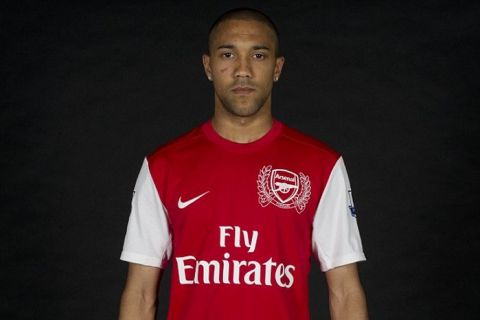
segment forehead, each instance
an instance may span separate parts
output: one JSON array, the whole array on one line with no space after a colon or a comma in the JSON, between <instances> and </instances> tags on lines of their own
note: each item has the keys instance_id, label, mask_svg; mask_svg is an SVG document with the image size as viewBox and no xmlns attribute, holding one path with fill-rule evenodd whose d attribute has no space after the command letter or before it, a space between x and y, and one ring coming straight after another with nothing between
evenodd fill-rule
<instances>
[{"instance_id":1,"label":"forehead","mask_svg":"<svg viewBox=\"0 0 480 320\"><path fill-rule=\"evenodd\" d=\"M275 34L268 25L262 22L254 20L249 20L232 19L221 22L215 29L212 40L212 44L217 45L228 42L243 41L261 42L267 44L274 44L275 40Z\"/></svg>"}]
</instances>

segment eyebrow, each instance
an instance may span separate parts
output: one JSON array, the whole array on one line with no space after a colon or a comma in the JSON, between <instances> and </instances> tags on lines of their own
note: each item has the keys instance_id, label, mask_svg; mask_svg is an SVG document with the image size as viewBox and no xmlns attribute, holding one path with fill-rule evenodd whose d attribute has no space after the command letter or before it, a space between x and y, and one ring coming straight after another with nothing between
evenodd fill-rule
<instances>
[{"instance_id":1,"label":"eyebrow","mask_svg":"<svg viewBox=\"0 0 480 320\"><path fill-rule=\"evenodd\" d=\"M264 45L255 45L251 48L254 50L270 50L270 48L268 46ZM217 49L234 49L235 47L234 45L230 44L224 44L219 46L218 45Z\"/></svg>"}]
</instances>

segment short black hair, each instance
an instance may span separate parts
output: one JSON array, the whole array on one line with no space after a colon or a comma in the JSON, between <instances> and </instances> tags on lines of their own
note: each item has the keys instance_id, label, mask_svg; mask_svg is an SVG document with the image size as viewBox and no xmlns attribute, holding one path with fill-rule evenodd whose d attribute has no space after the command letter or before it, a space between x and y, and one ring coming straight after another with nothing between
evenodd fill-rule
<instances>
[{"instance_id":1,"label":"short black hair","mask_svg":"<svg viewBox=\"0 0 480 320\"><path fill-rule=\"evenodd\" d=\"M224 21L233 20L252 20L263 23L269 27L273 31L275 38L275 54L278 58L280 56L279 35L278 29L272 19L262 12L256 9L244 7L229 10L220 15L211 26L208 33L208 51L206 51L210 53L210 49L214 32L218 25Z\"/></svg>"}]
</instances>

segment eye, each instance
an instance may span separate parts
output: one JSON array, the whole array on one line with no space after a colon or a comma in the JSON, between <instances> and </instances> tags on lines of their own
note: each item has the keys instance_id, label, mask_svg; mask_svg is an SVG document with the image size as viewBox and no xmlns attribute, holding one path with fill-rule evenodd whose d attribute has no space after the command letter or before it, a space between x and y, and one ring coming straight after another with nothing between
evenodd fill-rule
<instances>
[{"instance_id":1,"label":"eye","mask_svg":"<svg viewBox=\"0 0 480 320\"><path fill-rule=\"evenodd\" d=\"M265 54L261 53L256 53L253 55L254 59L259 60L263 60L265 58Z\"/></svg>"},{"instance_id":2,"label":"eye","mask_svg":"<svg viewBox=\"0 0 480 320\"><path fill-rule=\"evenodd\" d=\"M233 53L231 52L223 52L222 55L222 57L229 59L233 57Z\"/></svg>"}]
</instances>

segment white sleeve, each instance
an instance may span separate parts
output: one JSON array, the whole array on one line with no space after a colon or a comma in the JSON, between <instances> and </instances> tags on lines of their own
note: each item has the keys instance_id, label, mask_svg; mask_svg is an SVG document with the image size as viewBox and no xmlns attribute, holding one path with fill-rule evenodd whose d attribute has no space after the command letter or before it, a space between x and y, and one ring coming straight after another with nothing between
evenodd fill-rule
<instances>
[{"instance_id":1,"label":"white sleeve","mask_svg":"<svg viewBox=\"0 0 480 320\"><path fill-rule=\"evenodd\" d=\"M340 157L332 170L317 208L313 222L312 241L313 251L320 263L321 270L324 272L336 267L366 259L362 249L362 244L357 224L355 210L351 193L350 185L343 159Z\"/></svg>"},{"instance_id":2,"label":"white sleeve","mask_svg":"<svg viewBox=\"0 0 480 320\"><path fill-rule=\"evenodd\" d=\"M167 215L167 213L162 203L150 173L147 159L145 159L135 185L131 211L126 234L122 253L120 259L126 261L156 267L165 268L171 253L171 237Z\"/></svg>"}]
</instances>

